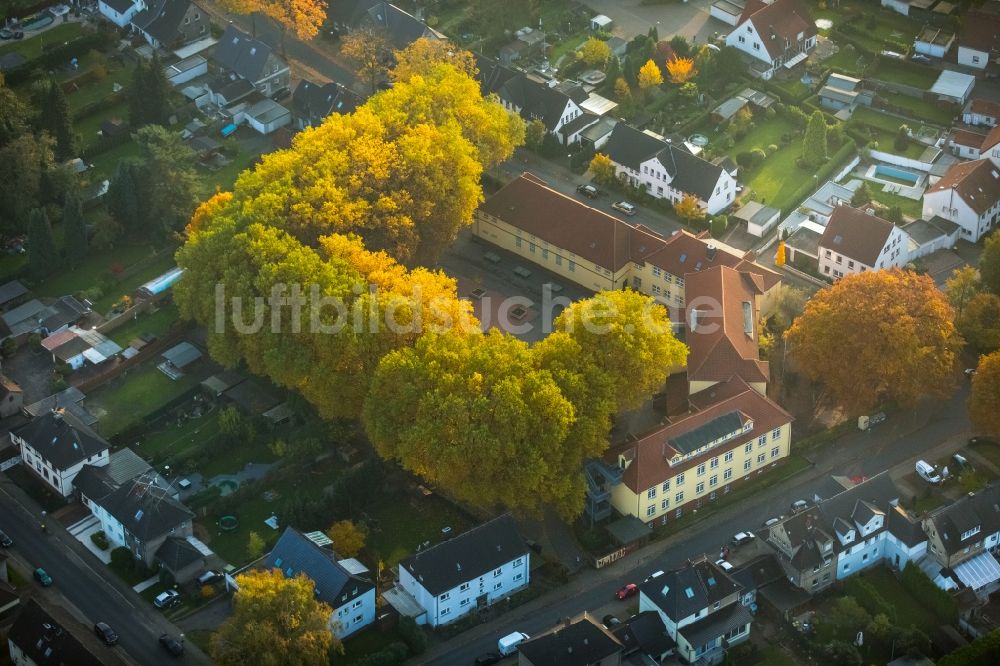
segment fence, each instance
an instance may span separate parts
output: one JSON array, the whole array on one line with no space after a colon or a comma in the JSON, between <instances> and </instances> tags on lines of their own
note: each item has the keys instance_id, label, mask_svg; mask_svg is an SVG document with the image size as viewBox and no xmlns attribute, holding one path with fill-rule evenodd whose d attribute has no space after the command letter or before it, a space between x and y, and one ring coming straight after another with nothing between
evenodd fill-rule
<instances>
[{"instance_id":1,"label":"fence","mask_svg":"<svg viewBox=\"0 0 1000 666\"><path fill-rule=\"evenodd\" d=\"M622 559L639 548L639 543L632 543L616 550L604 556L594 559L594 566L596 569L600 569Z\"/></svg>"},{"instance_id":2,"label":"fence","mask_svg":"<svg viewBox=\"0 0 1000 666\"><path fill-rule=\"evenodd\" d=\"M933 164L897 155L876 150L869 150L870 156L874 159L893 165L915 169L925 172L929 172Z\"/></svg>"},{"instance_id":3,"label":"fence","mask_svg":"<svg viewBox=\"0 0 1000 666\"><path fill-rule=\"evenodd\" d=\"M860 158L857 154L856 156L839 172L831 179L835 182L839 182L849 174L860 162Z\"/></svg>"},{"instance_id":4,"label":"fence","mask_svg":"<svg viewBox=\"0 0 1000 666\"><path fill-rule=\"evenodd\" d=\"M880 91L886 90L887 91L923 100L927 90L892 81L887 81L879 79L867 78L863 87Z\"/></svg>"},{"instance_id":5,"label":"fence","mask_svg":"<svg viewBox=\"0 0 1000 666\"><path fill-rule=\"evenodd\" d=\"M97 327L97 331L105 335L127 322L134 319L140 314L148 310L156 302L153 300L145 300L140 302L132 307L104 322Z\"/></svg>"},{"instance_id":6,"label":"fence","mask_svg":"<svg viewBox=\"0 0 1000 666\"><path fill-rule=\"evenodd\" d=\"M80 379L78 383L70 382L86 395L101 385L118 376L128 369L142 362L158 353L170 345L174 344L186 333L188 326L182 325L176 327L163 336L145 346L140 352L131 358L125 359L120 356L109 362L109 366L97 373ZM102 368L103 364L95 367Z\"/></svg>"}]
</instances>

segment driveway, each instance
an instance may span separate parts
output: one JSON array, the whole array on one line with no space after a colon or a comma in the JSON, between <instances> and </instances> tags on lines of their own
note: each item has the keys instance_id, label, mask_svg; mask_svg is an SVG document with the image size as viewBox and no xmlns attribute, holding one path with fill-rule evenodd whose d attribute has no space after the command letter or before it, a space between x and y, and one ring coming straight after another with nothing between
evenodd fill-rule
<instances>
[{"instance_id":1,"label":"driveway","mask_svg":"<svg viewBox=\"0 0 1000 666\"><path fill-rule=\"evenodd\" d=\"M657 5L643 5L640 0L588 0L587 5L597 13L609 16L614 22L612 32L626 39L630 39L640 34L647 34L651 26L656 26L660 40L667 40L678 34L696 43L704 43L716 34L726 34L733 28L710 15L710 8L713 0L695 0L688 2Z\"/></svg>"}]
</instances>

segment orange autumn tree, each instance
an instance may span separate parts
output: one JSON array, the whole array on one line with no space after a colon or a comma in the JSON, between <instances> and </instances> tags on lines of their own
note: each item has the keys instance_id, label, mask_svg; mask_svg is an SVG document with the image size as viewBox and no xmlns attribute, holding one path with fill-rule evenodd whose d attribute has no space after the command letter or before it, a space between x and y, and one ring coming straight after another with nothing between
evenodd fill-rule
<instances>
[{"instance_id":1,"label":"orange autumn tree","mask_svg":"<svg viewBox=\"0 0 1000 666\"><path fill-rule=\"evenodd\" d=\"M703 220L706 216L705 211L701 208L698 198L688 193L684 193L681 199L674 204L674 211L678 216L687 221L698 221Z\"/></svg>"},{"instance_id":2,"label":"orange autumn tree","mask_svg":"<svg viewBox=\"0 0 1000 666\"><path fill-rule=\"evenodd\" d=\"M694 66L694 60L690 58L680 58L675 56L665 62L671 83L682 84L691 80L697 73L697 71Z\"/></svg>"},{"instance_id":3,"label":"orange autumn tree","mask_svg":"<svg viewBox=\"0 0 1000 666\"><path fill-rule=\"evenodd\" d=\"M327 3L320 0L222 0L221 4L227 10L240 15L252 15L259 12L275 21L281 29L281 40L282 52L285 52L285 34L290 33L299 40L306 41L313 39L318 33L326 19ZM256 32L256 24L253 31Z\"/></svg>"},{"instance_id":4,"label":"orange autumn tree","mask_svg":"<svg viewBox=\"0 0 1000 666\"><path fill-rule=\"evenodd\" d=\"M816 293L785 335L789 351L804 375L826 388L834 400L851 414L864 414L889 401L911 406L924 397L945 398L955 386L956 352L962 348L962 340L955 327L953 309L930 277L894 268L849 275Z\"/></svg>"},{"instance_id":5,"label":"orange autumn tree","mask_svg":"<svg viewBox=\"0 0 1000 666\"><path fill-rule=\"evenodd\" d=\"M1000 436L1000 410L996 409L1000 402L1000 351L980 357L976 373L972 379L972 386L968 403L968 408L973 425L976 431L987 433L994 436Z\"/></svg>"}]
</instances>

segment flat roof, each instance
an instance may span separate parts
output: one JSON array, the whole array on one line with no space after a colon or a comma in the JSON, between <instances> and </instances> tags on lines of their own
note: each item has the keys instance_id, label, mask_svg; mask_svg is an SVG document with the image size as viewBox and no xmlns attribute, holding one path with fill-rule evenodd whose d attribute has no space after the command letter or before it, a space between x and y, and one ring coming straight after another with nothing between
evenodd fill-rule
<instances>
[{"instance_id":1,"label":"flat roof","mask_svg":"<svg viewBox=\"0 0 1000 666\"><path fill-rule=\"evenodd\" d=\"M943 70L939 77L930 90L931 93L958 99L963 99L975 85L976 79L974 76L951 70Z\"/></svg>"}]
</instances>

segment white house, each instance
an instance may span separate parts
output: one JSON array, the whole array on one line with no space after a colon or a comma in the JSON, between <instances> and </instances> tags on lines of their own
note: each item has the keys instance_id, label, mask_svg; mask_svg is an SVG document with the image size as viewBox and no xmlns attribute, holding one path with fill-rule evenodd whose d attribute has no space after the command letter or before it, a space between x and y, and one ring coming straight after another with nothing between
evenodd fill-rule
<instances>
[{"instance_id":1,"label":"white house","mask_svg":"<svg viewBox=\"0 0 1000 666\"><path fill-rule=\"evenodd\" d=\"M751 72L765 79L770 79L779 67L790 68L805 60L816 44L817 32L815 24L808 10L800 0L779 0L766 4L760 0L748 0L737 25L726 38L726 44L739 50L753 58L755 62L751 66Z\"/></svg>"},{"instance_id":2,"label":"white house","mask_svg":"<svg viewBox=\"0 0 1000 666\"><path fill-rule=\"evenodd\" d=\"M971 160L980 159L981 155L982 147L987 138L987 133L982 131L975 131L972 129L958 128L954 128L948 138L948 146L953 155L964 159Z\"/></svg>"},{"instance_id":3,"label":"white house","mask_svg":"<svg viewBox=\"0 0 1000 666\"><path fill-rule=\"evenodd\" d=\"M652 611L658 613L666 628L668 634L677 644L678 655L687 663L720 664L725 656L725 649L749 639L752 617L741 601L743 588L718 566L703 557L678 569L649 578L640 585L639 612Z\"/></svg>"},{"instance_id":4,"label":"white house","mask_svg":"<svg viewBox=\"0 0 1000 666\"><path fill-rule=\"evenodd\" d=\"M121 28L128 26L134 16L146 7L144 0L98 0L98 11L109 20Z\"/></svg>"},{"instance_id":5,"label":"white house","mask_svg":"<svg viewBox=\"0 0 1000 666\"><path fill-rule=\"evenodd\" d=\"M103 466L108 464L109 444L69 414L55 409L10 432L13 444L19 448L22 461L31 471L65 498L69 498L73 492L73 481L84 465Z\"/></svg>"},{"instance_id":6,"label":"white house","mask_svg":"<svg viewBox=\"0 0 1000 666\"><path fill-rule=\"evenodd\" d=\"M425 610L424 622L433 627L450 623L472 612L490 605L526 587L530 580L530 552L517 530L511 515L504 515L467 531L461 535L423 550L401 562L399 566L399 585Z\"/></svg>"},{"instance_id":7,"label":"white house","mask_svg":"<svg viewBox=\"0 0 1000 666\"><path fill-rule=\"evenodd\" d=\"M960 233L960 225L935 215L929 220L919 219L902 226L903 230L909 237L910 241L909 260L914 260L940 250L953 248L957 243Z\"/></svg>"},{"instance_id":8,"label":"white house","mask_svg":"<svg viewBox=\"0 0 1000 666\"><path fill-rule=\"evenodd\" d=\"M962 19L962 28L958 37L958 52L957 56L958 64L980 69L985 69L992 63L996 63L1000 57L1000 20L995 16L979 12L970 12Z\"/></svg>"},{"instance_id":9,"label":"white house","mask_svg":"<svg viewBox=\"0 0 1000 666\"><path fill-rule=\"evenodd\" d=\"M821 274L834 280L849 274L904 266L909 260L909 237L901 228L870 213L847 206L839 206L833 212L818 245L819 269Z\"/></svg>"},{"instance_id":10,"label":"white house","mask_svg":"<svg viewBox=\"0 0 1000 666\"><path fill-rule=\"evenodd\" d=\"M988 127L993 127L997 126L1000 115L1000 103L982 98L972 98L963 110L963 122L970 125L984 125Z\"/></svg>"},{"instance_id":11,"label":"white house","mask_svg":"<svg viewBox=\"0 0 1000 666\"><path fill-rule=\"evenodd\" d=\"M368 579L352 572L344 565L350 560L338 560L335 553L329 546L337 547L322 533L304 534L288 526L262 564L264 568L280 570L287 578L303 574L315 583L316 598L333 608L330 620L331 631L342 640L374 622L376 614L376 586Z\"/></svg>"},{"instance_id":12,"label":"white house","mask_svg":"<svg viewBox=\"0 0 1000 666\"><path fill-rule=\"evenodd\" d=\"M676 203L686 194L694 195L703 209L712 216L731 206L736 194L736 174L720 164L714 164L691 153L681 140L666 140L650 132L644 132L620 122L615 126L601 151L615 164L617 176L635 187L642 188L650 195Z\"/></svg>"},{"instance_id":13,"label":"white house","mask_svg":"<svg viewBox=\"0 0 1000 666\"><path fill-rule=\"evenodd\" d=\"M1000 160L1000 145L993 145L984 152L990 157L953 165L940 180L925 191L923 199L923 217L927 219L938 216L961 226L961 238L974 243L996 227L1000 216L1000 166L989 158Z\"/></svg>"}]
</instances>

